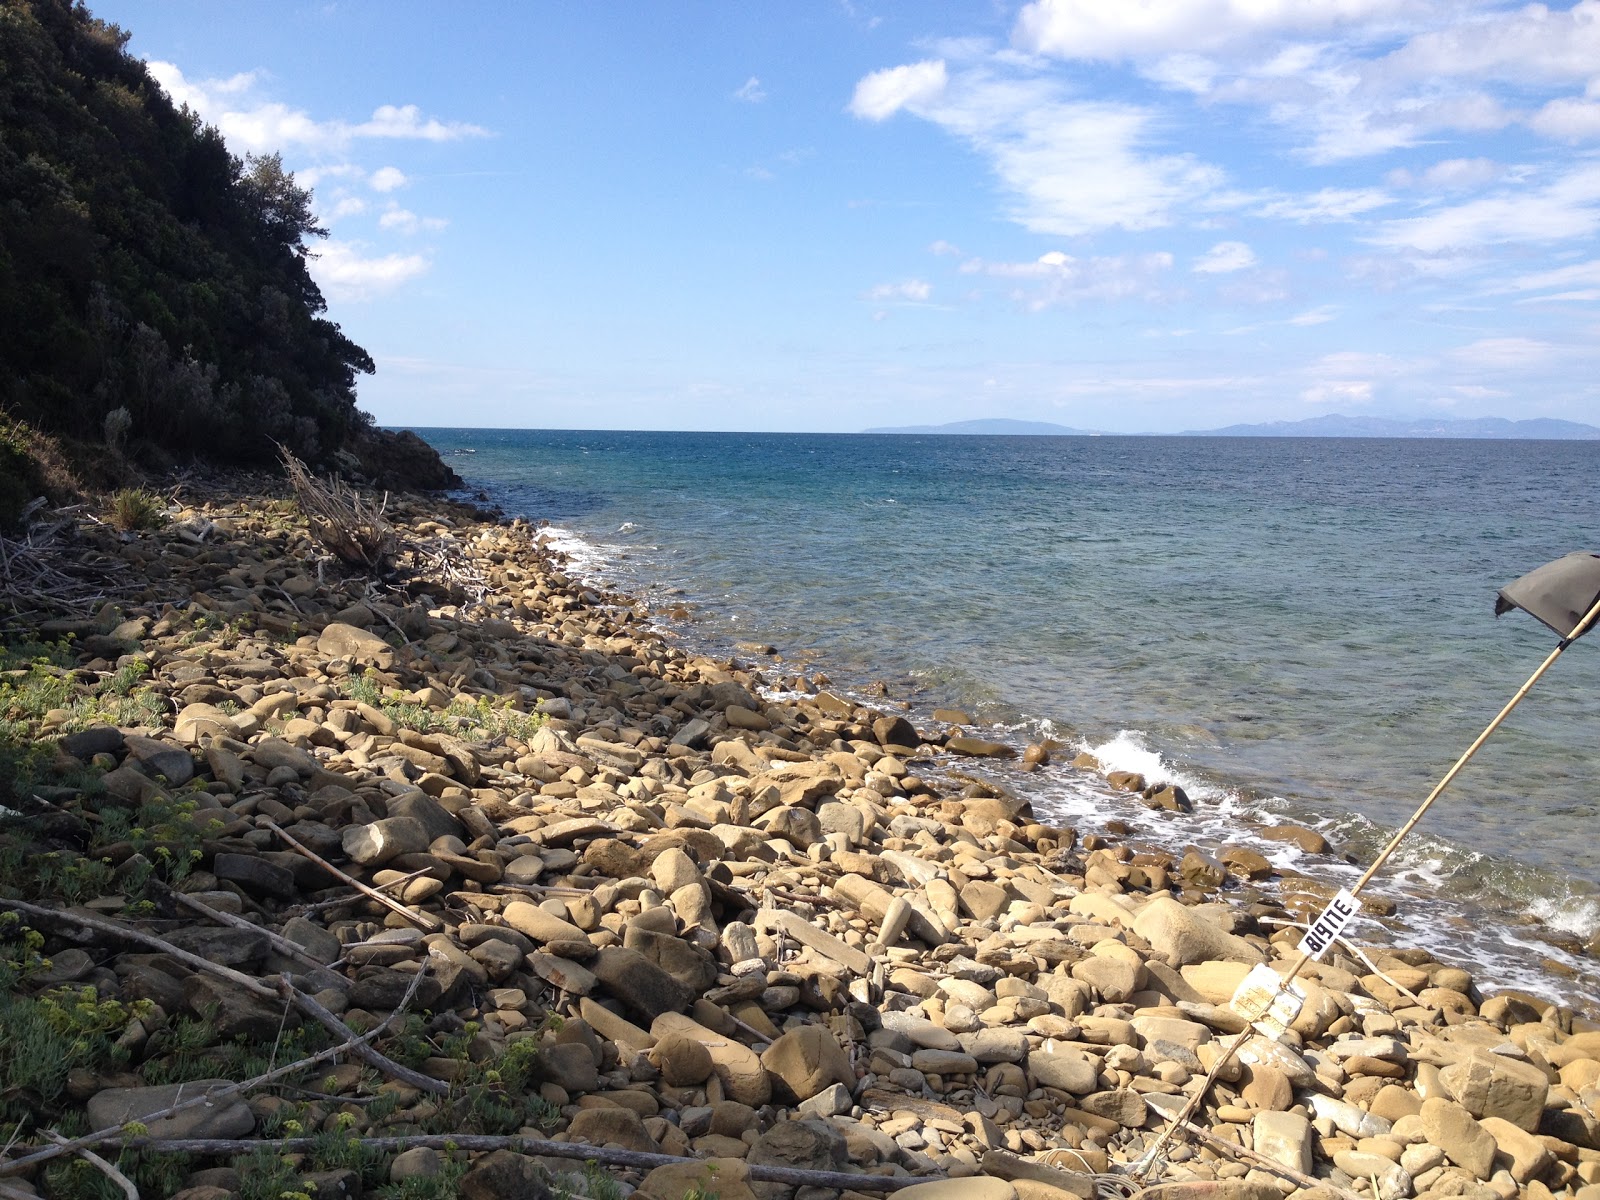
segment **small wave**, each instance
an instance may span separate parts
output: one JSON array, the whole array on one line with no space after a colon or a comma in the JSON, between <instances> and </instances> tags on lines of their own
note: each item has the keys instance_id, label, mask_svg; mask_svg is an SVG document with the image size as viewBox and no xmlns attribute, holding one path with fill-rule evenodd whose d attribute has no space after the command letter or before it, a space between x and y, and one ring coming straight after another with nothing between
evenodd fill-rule
<instances>
[{"instance_id":1,"label":"small wave","mask_svg":"<svg viewBox=\"0 0 1600 1200\"><path fill-rule=\"evenodd\" d=\"M629 521L624 521L617 529L616 533L628 533L636 531L639 527L635 522Z\"/></svg>"}]
</instances>

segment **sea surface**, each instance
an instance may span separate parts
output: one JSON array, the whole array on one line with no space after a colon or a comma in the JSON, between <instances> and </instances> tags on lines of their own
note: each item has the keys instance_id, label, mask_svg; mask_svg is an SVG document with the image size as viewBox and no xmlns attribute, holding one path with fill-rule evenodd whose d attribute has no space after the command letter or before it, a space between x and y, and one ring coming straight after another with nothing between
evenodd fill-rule
<instances>
[{"instance_id":1,"label":"sea surface","mask_svg":"<svg viewBox=\"0 0 1600 1200\"><path fill-rule=\"evenodd\" d=\"M1020 743L1047 737L1095 752L1105 763L1180 782L1197 802L1192 816L1156 816L1059 756L1041 773L1004 775L1045 816L1090 831L1122 819L1153 845L1252 843L1283 865L1346 886L1557 642L1526 614L1492 615L1495 588L1570 550L1600 549L1600 442L1331 439L798 435L421 429L460 474L510 513L545 522L586 574L640 597L687 645L766 664L771 683L806 669L883 707L905 703L920 723L938 706L967 710L979 730ZM1429 947L1479 968L1481 978L1600 1009L1600 962L1572 949L1600 932L1600 635L1578 641L1464 771L1373 885L1399 905L1394 919L1361 921L1357 937ZM1340 856L1309 858L1279 844L1252 841L1251 827L1288 820L1322 829ZM734 648L741 640L775 644L779 663Z\"/></svg>"}]
</instances>

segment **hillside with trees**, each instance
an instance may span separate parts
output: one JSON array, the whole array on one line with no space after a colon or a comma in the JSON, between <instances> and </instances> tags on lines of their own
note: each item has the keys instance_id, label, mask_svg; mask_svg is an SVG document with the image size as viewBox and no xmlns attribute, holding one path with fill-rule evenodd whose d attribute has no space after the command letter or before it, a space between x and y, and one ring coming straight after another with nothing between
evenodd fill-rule
<instances>
[{"instance_id":1,"label":"hillside with trees","mask_svg":"<svg viewBox=\"0 0 1600 1200\"><path fill-rule=\"evenodd\" d=\"M67 0L0 0L0 330L0 410L16 444L32 429L54 437L87 472L123 454L153 469L197 458L214 463L249 464L273 460L279 443L312 464L360 459L376 477L401 456L413 486L447 486L454 478L419 439L379 433L355 402L357 377L374 371L372 358L333 322L307 264L319 236L310 197L275 156L239 158L191 110L176 108L139 60L124 50L129 35Z\"/></svg>"}]
</instances>

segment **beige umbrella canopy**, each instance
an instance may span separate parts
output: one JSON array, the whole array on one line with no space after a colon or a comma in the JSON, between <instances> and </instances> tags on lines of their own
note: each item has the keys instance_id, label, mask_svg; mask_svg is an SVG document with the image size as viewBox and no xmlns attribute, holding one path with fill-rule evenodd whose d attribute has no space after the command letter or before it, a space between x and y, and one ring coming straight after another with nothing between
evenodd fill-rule
<instances>
[{"instance_id":1,"label":"beige umbrella canopy","mask_svg":"<svg viewBox=\"0 0 1600 1200\"><path fill-rule=\"evenodd\" d=\"M1584 551L1575 551L1537 568L1499 590L1495 606L1497 616L1514 608L1523 610L1553 630L1565 640L1571 640L1588 630L1583 621L1600 599L1600 554Z\"/></svg>"}]
</instances>

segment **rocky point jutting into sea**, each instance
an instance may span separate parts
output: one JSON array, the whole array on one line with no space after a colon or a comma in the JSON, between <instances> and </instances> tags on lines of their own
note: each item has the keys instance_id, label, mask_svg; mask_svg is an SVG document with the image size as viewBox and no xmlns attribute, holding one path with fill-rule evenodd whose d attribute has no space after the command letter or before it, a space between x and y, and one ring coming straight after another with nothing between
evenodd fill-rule
<instances>
[{"instance_id":1,"label":"rocky point jutting into sea","mask_svg":"<svg viewBox=\"0 0 1600 1200\"><path fill-rule=\"evenodd\" d=\"M1245 848L1151 850L1040 823L1005 779L1050 755L1043 745L1012 761L957 720L927 728L824 690L764 700L767 663L685 653L632 601L576 579L534 526L416 497L390 504L406 571L385 584L334 561L289 502L191 486L161 529L122 535L80 516L57 534L55 569L104 582L94 611L33 622L35 663L9 656L1 716L33 783L13 797L0 884L6 1019L0 1031L0 1105L17 1131L0 1155L0 1195L85 1195L121 1174L151 1196L460 1196L828 1197L1092 1197L1160 1185L1168 1197L1600 1197L1600 1023L1415 950L1338 947L1302 974L1306 1000L1280 1037L1257 1034L1218 1073L1186 1134L1146 1179L1127 1174L1248 1023L1231 1000L1254 965L1289 972L1303 922L1331 892ZM1314 857L1328 848L1313 830L1277 827ZM1172 787L1147 789L1152 809L1185 803Z\"/></svg>"}]
</instances>

